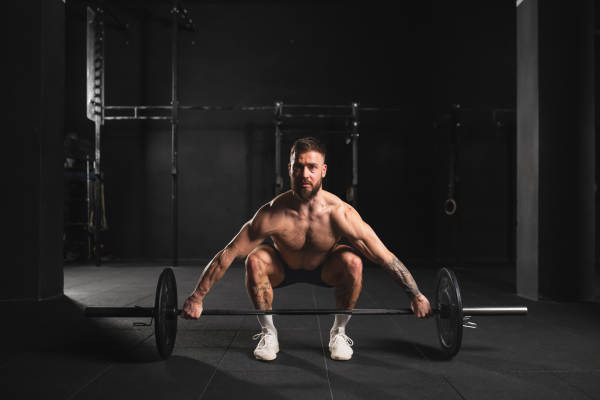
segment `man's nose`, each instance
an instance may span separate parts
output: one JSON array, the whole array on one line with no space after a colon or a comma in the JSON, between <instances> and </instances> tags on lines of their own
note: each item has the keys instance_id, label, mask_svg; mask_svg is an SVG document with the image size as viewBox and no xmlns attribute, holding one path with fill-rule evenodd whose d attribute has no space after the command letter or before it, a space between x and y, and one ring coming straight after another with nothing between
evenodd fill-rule
<instances>
[{"instance_id":1,"label":"man's nose","mask_svg":"<svg viewBox=\"0 0 600 400\"><path fill-rule=\"evenodd\" d=\"M303 171L303 177L305 178L310 176L310 172L308 168L304 168Z\"/></svg>"}]
</instances>

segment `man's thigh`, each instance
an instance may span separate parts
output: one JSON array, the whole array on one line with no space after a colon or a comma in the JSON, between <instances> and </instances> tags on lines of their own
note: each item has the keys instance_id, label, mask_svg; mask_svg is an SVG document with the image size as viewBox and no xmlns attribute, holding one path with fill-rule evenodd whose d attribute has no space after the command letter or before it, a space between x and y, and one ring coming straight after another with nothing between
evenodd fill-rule
<instances>
[{"instance_id":1,"label":"man's thigh","mask_svg":"<svg viewBox=\"0 0 600 400\"><path fill-rule=\"evenodd\" d=\"M274 248L266 244L261 244L250 253L248 257L252 256L258 258L265 269L265 272L268 277L272 287L275 287L283 281L285 275L280 256Z\"/></svg>"},{"instance_id":2,"label":"man's thigh","mask_svg":"<svg viewBox=\"0 0 600 400\"><path fill-rule=\"evenodd\" d=\"M337 286L347 270L349 265L353 262L356 262L357 258L360 260L360 256L356 250L349 246L343 245L338 245L332 252L325 262L321 274L322 281L331 286Z\"/></svg>"}]
</instances>

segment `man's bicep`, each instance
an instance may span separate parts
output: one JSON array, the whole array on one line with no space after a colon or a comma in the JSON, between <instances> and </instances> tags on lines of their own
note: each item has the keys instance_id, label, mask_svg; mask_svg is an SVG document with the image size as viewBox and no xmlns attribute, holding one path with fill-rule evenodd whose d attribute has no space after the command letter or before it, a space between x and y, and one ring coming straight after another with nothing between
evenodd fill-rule
<instances>
[{"instance_id":1,"label":"man's bicep","mask_svg":"<svg viewBox=\"0 0 600 400\"><path fill-rule=\"evenodd\" d=\"M386 262L388 257L389 252L370 226L363 222L365 226L361 228L357 235L348 238L353 245L370 260L378 264L382 264Z\"/></svg>"},{"instance_id":2,"label":"man's bicep","mask_svg":"<svg viewBox=\"0 0 600 400\"><path fill-rule=\"evenodd\" d=\"M385 246L370 226L364 222L358 213L353 209L345 214L342 224L345 235L354 246L373 262L380 264L387 262L389 252Z\"/></svg>"}]
</instances>

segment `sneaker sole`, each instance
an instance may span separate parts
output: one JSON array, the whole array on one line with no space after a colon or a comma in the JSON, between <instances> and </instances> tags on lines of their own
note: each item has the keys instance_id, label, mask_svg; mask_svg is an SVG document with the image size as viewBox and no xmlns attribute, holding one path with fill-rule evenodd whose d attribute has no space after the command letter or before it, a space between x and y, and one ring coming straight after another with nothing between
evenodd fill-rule
<instances>
[{"instance_id":1,"label":"sneaker sole","mask_svg":"<svg viewBox=\"0 0 600 400\"><path fill-rule=\"evenodd\" d=\"M345 358L339 357L334 357L332 353L331 356L331 358L335 360L350 360L352 357L352 353L349 357ZM329 347L329 351L332 352L332 347Z\"/></svg>"},{"instance_id":2,"label":"sneaker sole","mask_svg":"<svg viewBox=\"0 0 600 400\"><path fill-rule=\"evenodd\" d=\"M255 357L257 360L270 361L274 360L276 357L276 355L274 357L270 358L263 358L255 355ZM277 347L276 352L276 354L279 352L279 347Z\"/></svg>"}]
</instances>

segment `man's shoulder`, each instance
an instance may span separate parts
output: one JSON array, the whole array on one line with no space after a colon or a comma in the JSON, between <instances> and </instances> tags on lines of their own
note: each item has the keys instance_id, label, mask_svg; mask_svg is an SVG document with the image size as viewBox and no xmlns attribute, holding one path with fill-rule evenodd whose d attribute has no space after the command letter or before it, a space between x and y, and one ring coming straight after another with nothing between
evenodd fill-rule
<instances>
[{"instance_id":1,"label":"man's shoulder","mask_svg":"<svg viewBox=\"0 0 600 400\"><path fill-rule=\"evenodd\" d=\"M281 197L285 195L285 193L279 196L278 196L271 201L265 204L258 210L253 219L253 225L270 226L276 224L285 214L285 198Z\"/></svg>"},{"instance_id":2,"label":"man's shoulder","mask_svg":"<svg viewBox=\"0 0 600 400\"><path fill-rule=\"evenodd\" d=\"M325 202L325 206L329 208L333 212L337 212L346 210L348 205L351 209L352 208L350 205L334 194L323 190L323 193Z\"/></svg>"},{"instance_id":3,"label":"man's shoulder","mask_svg":"<svg viewBox=\"0 0 600 400\"><path fill-rule=\"evenodd\" d=\"M332 196L329 208L331 217L335 222L341 223L354 216L358 215L355 209L349 204L345 202L338 197L332 194Z\"/></svg>"}]
</instances>

